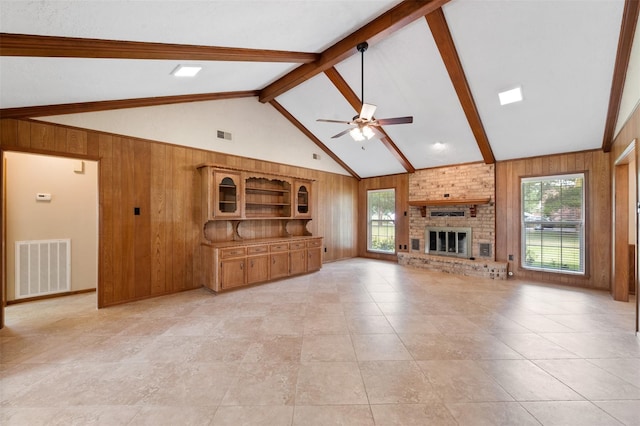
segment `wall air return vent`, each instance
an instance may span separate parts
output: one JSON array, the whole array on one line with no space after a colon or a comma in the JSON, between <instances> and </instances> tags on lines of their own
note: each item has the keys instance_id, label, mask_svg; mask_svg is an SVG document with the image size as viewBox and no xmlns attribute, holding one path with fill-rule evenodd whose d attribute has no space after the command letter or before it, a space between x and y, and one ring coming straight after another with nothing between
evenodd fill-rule
<instances>
[{"instance_id":1,"label":"wall air return vent","mask_svg":"<svg viewBox=\"0 0 640 426\"><path fill-rule=\"evenodd\" d=\"M71 264L70 251L71 239L56 239L51 240L15 241L16 258L16 270L15 279L16 299L57 293L70 292Z\"/></svg>"}]
</instances>

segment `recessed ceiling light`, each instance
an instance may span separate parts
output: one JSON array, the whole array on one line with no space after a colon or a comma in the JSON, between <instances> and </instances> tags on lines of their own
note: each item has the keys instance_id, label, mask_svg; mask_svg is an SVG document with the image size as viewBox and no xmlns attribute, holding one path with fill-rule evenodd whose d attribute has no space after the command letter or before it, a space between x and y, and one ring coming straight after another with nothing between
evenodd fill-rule
<instances>
[{"instance_id":1,"label":"recessed ceiling light","mask_svg":"<svg viewBox=\"0 0 640 426\"><path fill-rule=\"evenodd\" d=\"M191 65L179 65L170 73L177 77L195 77L202 68L201 66Z\"/></svg>"},{"instance_id":2,"label":"recessed ceiling light","mask_svg":"<svg viewBox=\"0 0 640 426\"><path fill-rule=\"evenodd\" d=\"M504 91L499 93L499 99L501 105L506 105L512 103L519 102L523 100L522 92L521 87L517 87L510 90Z\"/></svg>"}]
</instances>

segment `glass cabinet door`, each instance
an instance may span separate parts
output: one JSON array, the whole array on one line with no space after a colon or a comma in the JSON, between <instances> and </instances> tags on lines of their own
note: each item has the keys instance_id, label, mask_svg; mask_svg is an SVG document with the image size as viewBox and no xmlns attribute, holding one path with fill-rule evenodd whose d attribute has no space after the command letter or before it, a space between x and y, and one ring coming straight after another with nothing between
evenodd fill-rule
<instances>
[{"instance_id":1,"label":"glass cabinet door","mask_svg":"<svg viewBox=\"0 0 640 426\"><path fill-rule=\"evenodd\" d=\"M214 189L215 193L214 206L214 216L225 217L240 217L241 213L239 198L240 191L239 184L241 180L239 174L228 173L216 171L214 177L215 182Z\"/></svg>"},{"instance_id":2,"label":"glass cabinet door","mask_svg":"<svg viewBox=\"0 0 640 426\"><path fill-rule=\"evenodd\" d=\"M294 217L311 217L311 182L297 181L295 183L295 191L294 195L295 199L295 206Z\"/></svg>"}]
</instances>

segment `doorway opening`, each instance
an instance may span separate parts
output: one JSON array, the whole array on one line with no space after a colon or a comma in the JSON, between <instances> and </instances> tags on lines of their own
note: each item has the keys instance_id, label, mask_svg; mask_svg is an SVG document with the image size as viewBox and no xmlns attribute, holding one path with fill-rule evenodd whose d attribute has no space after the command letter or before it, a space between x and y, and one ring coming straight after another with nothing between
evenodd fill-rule
<instances>
[{"instance_id":1,"label":"doorway opening","mask_svg":"<svg viewBox=\"0 0 640 426\"><path fill-rule=\"evenodd\" d=\"M638 226L638 170L636 156L636 140L634 139L614 162L614 183L613 218L614 222L613 247L612 295L614 300L628 302L630 294L635 295L636 303L636 317L635 332L639 331L640 306L638 302L638 268L639 262L638 243L640 236Z\"/></svg>"},{"instance_id":2,"label":"doorway opening","mask_svg":"<svg viewBox=\"0 0 640 426\"><path fill-rule=\"evenodd\" d=\"M4 250L5 256L3 304L7 305L52 297L79 293L92 292L97 295L84 300L92 300L97 309L98 262L98 161L17 151L2 151L3 179L3 197L2 201ZM2 318L10 326L10 310L5 310Z\"/></svg>"}]
</instances>

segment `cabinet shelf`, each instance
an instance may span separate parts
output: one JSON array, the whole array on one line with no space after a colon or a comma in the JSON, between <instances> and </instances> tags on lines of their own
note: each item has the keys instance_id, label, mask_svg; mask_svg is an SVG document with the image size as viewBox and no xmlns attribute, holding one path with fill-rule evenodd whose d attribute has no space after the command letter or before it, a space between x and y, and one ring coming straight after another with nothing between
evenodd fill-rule
<instances>
[{"instance_id":1,"label":"cabinet shelf","mask_svg":"<svg viewBox=\"0 0 640 426\"><path fill-rule=\"evenodd\" d=\"M266 206L271 206L275 207L282 206L290 206L290 203L284 203L258 202L247 202L244 204L248 207L253 206L259 207Z\"/></svg>"},{"instance_id":2,"label":"cabinet shelf","mask_svg":"<svg viewBox=\"0 0 640 426\"><path fill-rule=\"evenodd\" d=\"M272 193L283 194L287 194L291 191L284 189L263 188L253 187L245 187L246 192L249 193Z\"/></svg>"}]
</instances>

